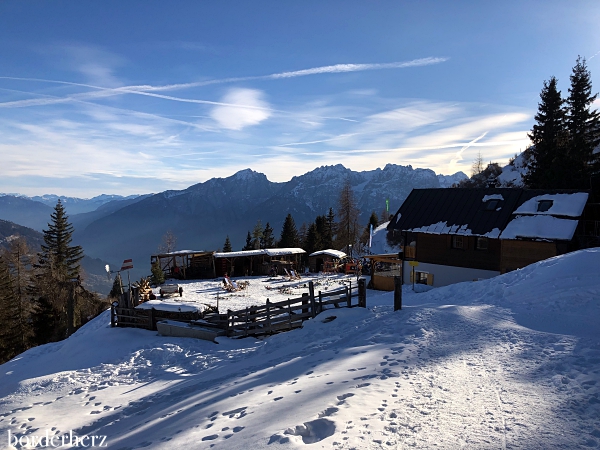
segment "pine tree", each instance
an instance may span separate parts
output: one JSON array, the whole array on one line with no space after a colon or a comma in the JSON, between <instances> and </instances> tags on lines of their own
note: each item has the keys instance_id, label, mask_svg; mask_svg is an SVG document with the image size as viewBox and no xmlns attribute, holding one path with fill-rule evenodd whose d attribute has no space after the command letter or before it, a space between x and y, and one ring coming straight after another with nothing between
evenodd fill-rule
<instances>
[{"instance_id":1,"label":"pine tree","mask_svg":"<svg viewBox=\"0 0 600 450\"><path fill-rule=\"evenodd\" d=\"M590 188L590 175L598 170L598 162L596 157L593 153L595 148L600 144L600 118L597 110L591 110L591 106L599 94L592 95L591 75L587 68L585 58L578 57L570 77L571 85L567 102L568 107L567 111L566 122L569 133L569 155L574 164L571 184L573 188Z\"/></svg>"},{"instance_id":2,"label":"pine tree","mask_svg":"<svg viewBox=\"0 0 600 450\"><path fill-rule=\"evenodd\" d=\"M120 299L123 293L123 286L121 277L119 271L114 279L112 288L108 296L113 299ZM157 259L151 266L151 274L152 272L151 280L153 284L158 285L162 284L164 281L164 275ZM159 276L162 276L162 280L161 282Z\"/></svg>"},{"instance_id":3,"label":"pine tree","mask_svg":"<svg viewBox=\"0 0 600 450\"><path fill-rule=\"evenodd\" d=\"M246 244L242 249L243 251L250 250L254 249L254 247L251 233L248 231L246 239Z\"/></svg>"},{"instance_id":4,"label":"pine tree","mask_svg":"<svg viewBox=\"0 0 600 450\"><path fill-rule=\"evenodd\" d=\"M288 213L285 219L282 229L280 240L277 247L284 248L294 248L299 246L299 241L298 232L292 215Z\"/></svg>"},{"instance_id":5,"label":"pine tree","mask_svg":"<svg viewBox=\"0 0 600 450\"><path fill-rule=\"evenodd\" d=\"M43 231L44 235L44 243L41 247L42 251L38 255L39 260L33 289L35 293L35 310L33 316L34 333L38 344L45 343L43 339L59 340L69 336L80 324L78 313L82 306L77 303L76 291L80 283L80 267L79 263L83 257L82 247L70 245L72 241L73 227L69 222L62 205L59 199L51 217L51 221L48 225L48 229ZM42 315L46 313L51 314L47 321L54 323L54 327L50 333L47 329Z\"/></svg>"},{"instance_id":6,"label":"pine tree","mask_svg":"<svg viewBox=\"0 0 600 450\"><path fill-rule=\"evenodd\" d=\"M565 187L566 179L565 173L568 169L567 129L565 120L566 112L563 106L564 102L557 88L557 80L554 76L549 81L545 81L540 96L541 101L538 105L538 111L535 117L536 122L529 136L533 145L530 149L531 155L528 165L528 173L525 177L525 182L529 188L552 188Z\"/></svg>"},{"instance_id":7,"label":"pine tree","mask_svg":"<svg viewBox=\"0 0 600 450\"><path fill-rule=\"evenodd\" d=\"M0 328L0 364L10 359L19 354L26 349L25 341L19 317L21 313L20 306L15 294L14 281L8 266L4 260L0 258L0 322L2 325Z\"/></svg>"},{"instance_id":8,"label":"pine tree","mask_svg":"<svg viewBox=\"0 0 600 450\"><path fill-rule=\"evenodd\" d=\"M263 229L262 224L260 219L258 219L256 224L252 232L252 241L253 249L260 249L261 247L261 242L263 234Z\"/></svg>"},{"instance_id":9,"label":"pine tree","mask_svg":"<svg viewBox=\"0 0 600 450\"><path fill-rule=\"evenodd\" d=\"M27 321L30 311L28 296L33 279L33 257L24 238L19 237L10 242L9 248L4 250L0 256L2 258L12 280L14 299L14 309L11 317L20 341L19 349L25 349L29 347L31 331Z\"/></svg>"},{"instance_id":10,"label":"pine tree","mask_svg":"<svg viewBox=\"0 0 600 450\"><path fill-rule=\"evenodd\" d=\"M337 229L336 244L338 248L343 248L351 252L351 246L357 245L358 239L358 218L360 211L357 205L353 191L349 179L345 183L340 193L338 201L338 210L337 215L339 220L337 223Z\"/></svg>"},{"instance_id":11,"label":"pine tree","mask_svg":"<svg viewBox=\"0 0 600 450\"><path fill-rule=\"evenodd\" d=\"M273 248L275 245L275 240L273 234L274 229L270 226L269 222L267 222L264 229L261 241L261 247L264 248Z\"/></svg>"},{"instance_id":12,"label":"pine tree","mask_svg":"<svg viewBox=\"0 0 600 450\"><path fill-rule=\"evenodd\" d=\"M229 236L227 235L224 243L223 250L224 253L232 252L232 247Z\"/></svg>"},{"instance_id":13,"label":"pine tree","mask_svg":"<svg viewBox=\"0 0 600 450\"><path fill-rule=\"evenodd\" d=\"M322 245L323 249L333 249L334 246L333 243L335 235L335 215L333 210L330 206L327 216L325 217L324 230L321 234L322 234Z\"/></svg>"},{"instance_id":14,"label":"pine tree","mask_svg":"<svg viewBox=\"0 0 600 450\"><path fill-rule=\"evenodd\" d=\"M39 266L48 273L58 282L62 282L77 278L80 274L80 262L83 257L83 249L79 246L71 246L72 236L74 230L72 225L68 222L68 218L59 198L51 217L51 221L48 225L48 230L43 230L44 238L44 242L41 246L42 251L39 255Z\"/></svg>"},{"instance_id":15,"label":"pine tree","mask_svg":"<svg viewBox=\"0 0 600 450\"><path fill-rule=\"evenodd\" d=\"M320 236L318 232L316 224L314 222L308 226L305 238L303 242L302 247L309 255L315 251L322 250L320 240L321 242Z\"/></svg>"}]
</instances>

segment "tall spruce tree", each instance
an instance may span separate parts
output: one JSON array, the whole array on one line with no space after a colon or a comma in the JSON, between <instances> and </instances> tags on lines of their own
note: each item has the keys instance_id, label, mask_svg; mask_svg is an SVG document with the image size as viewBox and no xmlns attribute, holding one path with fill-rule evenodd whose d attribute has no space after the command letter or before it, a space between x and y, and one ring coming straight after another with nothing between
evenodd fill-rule
<instances>
[{"instance_id":1,"label":"tall spruce tree","mask_svg":"<svg viewBox=\"0 0 600 450\"><path fill-rule=\"evenodd\" d=\"M278 245L279 248L294 248L299 246L299 241L298 232L292 215L288 213L284 221L280 238Z\"/></svg>"},{"instance_id":2,"label":"tall spruce tree","mask_svg":"<svg viewBox=\"0 0 600 450\"><path fill-rule=\"evenodd\" d=\"M313 223L308 226L305 238L303 242L302 247L308 255L318 250L322 250L321 245L321 237L318 231L315 223Z\"/></svg>"},{"instance_id":3,"label":"tall spruce tree","mask_svg":"<svg viewBox=\"0 0 600 450\"><path fill-rule=\"evenodd\" d=\"M38 258L37 271L34 286L35 293L34 306L34 312L32 316L35 339L38 344L62 339L69 336L81 323L79 315L81 307L77 300L76 291L80 283L80 262L83 257L83 248L71 245L72 241L73 227L70 223L60 200L59 200L48 224L48 229L43 231L44 239ZM47 328L49 323L53 324L52 328Z\"/></svg>"},{"instance_id":4,"label":"tall spruce tree","mask_svg":"<svg viewBox=\"0 0 600 450\"><path fill-rule=\"evenodd\" d=\"M564 106L565 102L557 88L557 80L554 76L549 81L545 81L540 96L541 101L538 105L538 111L535 117L536 122L529 136L533 145L530 149L531 155L528 165L528 173L525 177L525 182L529 188L552 188L565 187L568 168L567 128L565 119L566 113Z\"/></svg>"},{"instance_id":5,"label":"tall spruce tree","mask_svg":"<svg viewBox=\"0 0 600 450\"><path fill-rule=\"evenodd\" d=\"M246 239L246 243L244 247L242 249L243 251L250 250L254 249L254 247L251 233L248 231Z\"/></svg>"},{"instance_id":6,"label":"tall spruce tree","mask_svg":"<svg viewBox=\"0 0 600 450\"><path fill-rule=\"evenodd\" d=\"M227 234L224 244L223 248L223 252L232 252L232 247L229 236Z\"/></svg>"},{"instance_id":7,"label":"tall spruce tree","mask_svg":"<svg viewBox=\"0 0 600 450\"><path fill-rule=\"evenodd\" d=\"M335 216L334 211L332 207L330 207L327 215L325 220L324 229L325 230L322 235L322 245L324 249L333 249L334 243L333 245L335 234Z\"/></svg>"},{"instance_id":8,"label":"tall spruce tree","mask_svg":"<svg viewBox=\"0 0 600 450\"><path fill-rule=\"evenodd\" d=\"M270 225L269 222L267 222L263 231L262 237L261 240L261 248L273 248L275 244L275 239L273 235L273 229Z\"/></svg>"},{"instance_id":9,"label":"tall spruce tree","mask_svg":"<svg viewBox=\"0 0 600 450\"><path fill-rule=\"evenodd\" d=\"M585 58L578 57L570 77L571 85L567 100L568 110L566 118L566 122L569 133L569 155L573 165L572 188L590 188L590 176L598 172L598 159L593 152L600 143L600 118L597 110L592 110L591 106L599 94L592 94L591 75L587 68Z\"/></svg>"},{"instance_id":10,"label":"tall spruce tree","mask_svg":"<svg viewBox=\"0 0 600 450\"><path fill-rule=\"evenodd\" d=\"M39 254L39 266L54 279L59 282L63 282L76 278L80 275L80 265L79 263L84 256L82 247L71 245L72 241L73 227L69 222L63 206L59 198L51 217L51 221L48 225L48 230L43 230L44 238L44 242L41 246L42 251Z\"/></svg>"},{"instance_id":11,"label":"tall spruce tree","mask_svg":"<svg viewBox=\"0 0 600 450\"><path fill-rule=\"evenodd\" d=\"M338 248L343 249L351 253L352 249L358 242L358 219L360 211L357 205L353 190L349 179L347 179L339 194L337 216L338 217L337 228L336 244Z\"/></svg>"}]
</instances>

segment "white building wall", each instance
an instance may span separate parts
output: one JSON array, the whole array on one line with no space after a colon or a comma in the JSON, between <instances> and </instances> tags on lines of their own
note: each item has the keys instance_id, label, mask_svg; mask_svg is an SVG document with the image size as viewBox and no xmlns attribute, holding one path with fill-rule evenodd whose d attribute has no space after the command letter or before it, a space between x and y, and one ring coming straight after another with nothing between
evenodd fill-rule
<instances>
[{"instance_id":1,"label":"white building wall","mask_svg":"<svg viewBox=\"0 0 600 450\"><path fill-rule=\"evenodd\" d=\"M500 271L493 271L442 265L426 263L420 263L415 268L415 272L424 272L433 274L433 287L440 287L460 282L469 281L475 281L479 279L488 279L500 275ZM405 261L404 271L403 275L405 284L412 284L410 280L410 275L412 271L412 267Z\"/></svg>"}]
</instances>

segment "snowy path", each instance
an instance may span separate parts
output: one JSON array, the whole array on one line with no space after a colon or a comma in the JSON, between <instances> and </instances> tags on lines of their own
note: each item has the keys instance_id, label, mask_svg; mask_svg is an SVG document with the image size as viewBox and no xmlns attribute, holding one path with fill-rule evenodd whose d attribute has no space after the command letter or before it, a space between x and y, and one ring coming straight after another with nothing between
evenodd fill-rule
<instances>
[{"instance_id":1,"label":"snowy path","mask_svg":"<svg viewBox=\"0 0 600 450\"><path fill-rule=\"evenodd\" d=\"M79 435L107 435L110 448L274 449L300 447L350 449L457 448L480 449L591 448L600 447L600 335L595 327L577 334L556 332L573 324L562 322L561 302L570 303L570 316L598 322L600 307L600 281L593 270L573 278L562 266L554 268L564 279L539 274L553 268L548 264L535 271L517 273L484 282L462 284L417 295L406 289L403 311L392 312L392 294L368 291L369 311L358 308L333 310L305 323L304 328L261 340L220 340L219 345L190 339L165 338L148 331L106 328L107 316L92 322L67 341L35 349L0 367L0 438L8 431L35 434L49 429L58 435L72 429ZM86 355L79 367L70 367L63 360L67 355ZM112 346L113 355L100 351L103 344ZM545 318L543 324L534 321L537 311ZM322 321L333 314L337 318L327 323ZM600 262L600 251L593 261Z\"/></svg>"}]
</instances>

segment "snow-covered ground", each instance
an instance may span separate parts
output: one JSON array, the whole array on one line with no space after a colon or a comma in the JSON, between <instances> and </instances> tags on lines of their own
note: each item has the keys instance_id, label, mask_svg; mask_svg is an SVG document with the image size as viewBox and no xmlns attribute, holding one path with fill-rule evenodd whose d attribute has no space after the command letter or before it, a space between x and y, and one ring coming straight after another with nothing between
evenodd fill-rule
<instances>
[{"instance_id":1,"label":"snow-covered ground","mask_svg":"<svg viewBox=\"0 0 600 450\"><path fill-rule=\"evenodd\" d=\"M3 447L10 436L62 436L71 431L80 436L105 436L109 448L204 449L355 448L457 448L480 449L597 448L600 444L600 248L557 257L490 280L462 283L416 294L407 286L402 310L393 312L393 293L368 291L367 307L326 311L297 330L260 340L218 338L218 344L192 339L163 337L146 330L109 328L109 313L104 313L65 341L35 348L0 366L0 442ZM216 293L214 282L184 285L184 298L201 300L200 291ZM249 287L267 285L259 279L253 279ZM234 295L222 303L239 301Z\"/></svg>"}]
</instances>

